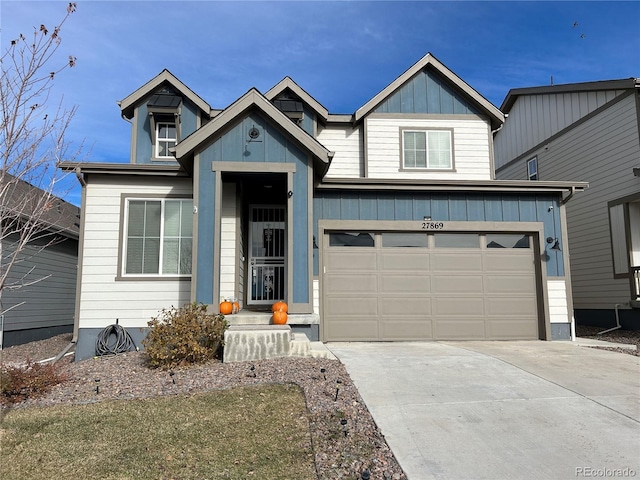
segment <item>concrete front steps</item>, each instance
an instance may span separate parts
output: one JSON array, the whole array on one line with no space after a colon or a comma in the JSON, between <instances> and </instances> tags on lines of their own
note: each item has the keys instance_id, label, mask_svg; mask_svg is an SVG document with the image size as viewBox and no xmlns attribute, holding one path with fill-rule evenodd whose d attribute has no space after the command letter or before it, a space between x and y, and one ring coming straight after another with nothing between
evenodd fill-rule
<instances>
[{"instance_id":1,"label":"concrete front steps","mask_svg":"<svg viewBox=\"0 0 640 480\"><path fill-rule=\"evenodd\" d=\"M238 314L230 315L225 317L230 325L225 334L225 342L223 358L223 362L233 362L250 361L273 358L288 357L305 357L331 359L337 359L326 347L322 342L311 342L304 333L294 333L289 325L271 325L271 314L258 312L242 311Z\"/></svg>"}]
</instances>

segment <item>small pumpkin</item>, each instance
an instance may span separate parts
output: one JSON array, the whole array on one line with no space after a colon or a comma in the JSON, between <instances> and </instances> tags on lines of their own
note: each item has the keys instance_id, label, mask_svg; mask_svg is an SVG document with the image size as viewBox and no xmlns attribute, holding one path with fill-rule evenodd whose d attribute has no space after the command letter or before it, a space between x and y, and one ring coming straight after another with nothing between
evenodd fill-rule
<instances>
[{"instance_id":1,"label":"small pumpkin","mask_svg":"<svg viewBox=\"0 0 640 480\"><path fill-rule=\"evenodd\" d=\"M286 313L288 312L288 308L287 304L283 301L278 301L272 305L272 312L282 311Z\"/></svg>"},{"instance_id":2,"label":"small pumpkin","mask_svg":"<svg viewBox=\"0 0 640 480\"><path fill-rule=\"evenodd\" d=\"M233 305L233 313L238 313L240 310L240 305L238 301L234 301L232 305Z\"/></svg>"},{"instance_id":3,"label":"small pumpkin","mask_svg":"<svg viewBox=\"0 0 640 480\"><path fill-rule=\"evenodd\" d=\"M288 318L288 314L284 311L280 310L273 312L272 319L274 324L278 325L282 325L286 324Z\"/></svg>"},{"instance_id":4,"label":"small pumpkin","mask_svg":"<svg viewBox=\"0 0 640 480\"><path fill-rule=\"evenodd\" d=\"M232 313L233 309L233 305L232 302L224 301L220 303L220 313L224 315L228 315Z\"/></svg>"}]
</instances>

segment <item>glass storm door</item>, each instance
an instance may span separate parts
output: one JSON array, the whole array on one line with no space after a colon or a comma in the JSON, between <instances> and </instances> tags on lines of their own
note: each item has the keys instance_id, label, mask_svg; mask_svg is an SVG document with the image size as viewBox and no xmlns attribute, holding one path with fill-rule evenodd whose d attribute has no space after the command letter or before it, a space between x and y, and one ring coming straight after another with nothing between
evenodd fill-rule
<instances>
[{"instance_id":1,"label":"glass storm door","mask_svg":"<svg viewBox=\"0 0 640 480\"><path fill-rule=\"evenodd\" d=\"M279 300L284 300L285 284L285 206L260 206L250 206L249 237L249 264L251 283L251 288L247 300L248 305L269 305Z\"/></svg>"}]
</instances>

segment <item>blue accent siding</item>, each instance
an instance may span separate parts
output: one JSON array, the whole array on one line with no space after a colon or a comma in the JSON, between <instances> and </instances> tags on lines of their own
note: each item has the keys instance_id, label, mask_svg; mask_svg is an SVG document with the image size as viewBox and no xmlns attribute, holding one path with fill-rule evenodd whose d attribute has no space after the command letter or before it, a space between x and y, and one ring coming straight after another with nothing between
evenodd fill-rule
<instances>
[{"instance_id":1,"label":"blue accent siding","mask_svg":"<svg viewBox=\"0 0 640 480\"><path fill-rule=\"evenodd\" d=\"M293 229L293 286L292 299L293 303L307 303L311 301L309 295L310 280L309 263L309 251L311 244L309 237L309 228L308 202L310 193L308 186L308 164L310 160L299 150L289 148L289 155L296 161L296 171L293 176L293 195L289 204L293 210L293 225L288 226ZM291 296L289 302L291 303Z\"/></svg>"},{"instance_id":2,"label":"blue accent siding","mask_svg":"<svg viewBox=\"0 0 640 480\"><path fill-rule=\"evenodd\" d=\"M436 72L427 68L417 74L377 106L374 112L379 113L408 113L443 114L478 114L478 110L443 77Z\"/></svg>"},{"instance_id":3,"label":"blue accent siding","mask_svg":"<svg viewBox=\"0 0 640 480\"><path fill-rule=\"evenodd\" d=\"M314 138L314 127L316 116L314 111L309 108L305 103L303 109L304 116L300 126L306 132Z\"/></svg>"},{"instance_id":4,"label":"blue accent siding","mask_svg":"<svg viewBox=\"0 0 640 480\"><path fill-rule=\"evenodd\" d=\"M450 201L450 214L449 216L451 221L466 221L468 218L467 207L465 198L452 198Z\"/></svg>"},{"instance_id":5,"label":"blue accent siding","mask_svg":"<svg viewBox=\"0 0 640 480\"><path fill-rule=\"evenodd\" d=\"M502 221L503 219L502 202L500 197L495 198L485 198L485 217L487 221Z\"/></svg>"},{"instance_id":6,"label":"blue accent siding","mask_svg":"<svg viewBox=\"0 0 640 480\"><path fill-rule=\"evenodd\" d=\"M410 197L403 195L396 197L395 202L395 219L400 220L413 220L413 203Z\"/></svg>"},{"instance_id":7,"label":"blue accent siding","mask_svg":"<svg viewBox=\"0 0 640 480\"><path fill-rule=\"evenodd\" d=\"M209 145L200 153L202 162L221 161L265 162L276 163L294 163L301 158L305 159L304 165L306 170L306 155L292 142L287 139L277 128L273 126L257 113L253 112L241 119L221 136ZM257 141L248 142L248 131L255 126L260 131L260 135ZM295 173L303 175L304 171Z\"/></svg>"},{"instance_id":8,"label":"blue accent siding","mask_svg":"<svg viewBox=\"0 0 640 480\"><path fill-rule=\"evenodd\" d=\"M151 130L151 119L148 112L147 106L150 96L144 98L138 106L137 116L134 122L134 127L136 130L136 153L134 163L139 163L147 164L152 163L153 151L154 146L153 144ZM186 99L183 100L180 119L181 139L183 140L195 131L197 126L197 118L199 110L197 106ZM169 159L167 163L173 163Z\"/></svg>"},{"instance_id":9,"label":"blue accent siding","mask_svg":"<svg viewBox=\"0 0 640 480\"><path fill-rule=\"evenodd\" d=\"M180 120L181 124L181 140L184 140L188 136L195 132L197 128L197 120L199 108L197 106L186 99L184 99L183 102Z\"/></svg>"},{"instance_id":10,"label":"blue accent siding","mask_svg":"<svg viewBox=\"0 0 640 480\"><path fill-rule=\"evenodd\" d=\"M134 128L136 128L136 147L134 163L150 163L151 161L153 146L151 132L150 119L148 114L147 105L148 99L145 99L144 103L139 106L138 110L138 114L135 120Z\"/></svg>"},{"instance_id":11,"label":"blue accent siding","mask_svg":"<svg viewBox=\"0 0 640 480\"><path fill-rule=\"evenodd\" d=\"M196 283L196 302L208 304L217 304L217 298L214 303L213 294L213 286L214 248L215 238L214 234L215 218L215 195L216 173L211 170L211 165L200 161L199 182L199 196L197 200L198 212L197 262Z\"/></svg>"},{"instance_id":12,"label":"blue accent siding","mask_svg":"<svg viewBox=\"0 0 640 480\"><path fill-rule=\"evenodd\" d=\"M433 197L431 201L431 208L432 206L431 214L432 220L450 220L449 215L449 202L448 198L444 197Z\"/></svg>"},{"instance_id":13,"label":"blue accent siding","mask_svg":"<svg viewBox=\"0 0 640 480\"><path fill-rule=\"evenodd\" d=\"M466 199L467 205L467 213L469 221L485 221L484 197L479 194L469 194Z\"/></svg>"},{"instance_id":14,"label":"blue accent siding","mask_svg":"<svg viewBox=\"0 0 640 480\"><path fill-rule=\"evenodd\" d=\"M314 199L314 236L318 234L317 226L319 219L346 220L367 220L422 221L424 216L431 216L433 221L457 221L542 222L544 226L544 236L561 237L561 227L559 213L559 197L553 194L535 195L514 195L489 192L485 193L465 193L415 192L365 192L319 191ZM563 252L550 250L549 244L542 256L548 276L564 276ZM353 202L360 202L359 216L355 217L353 211ZM314 275L318 274L318 255L314 255ZM549 211L551 204L555 207Z\"/></svg>"},{"instance_id":15,"label":"blue accent siding","mask_svg":"<svg viewBox=\"0 0 640 480\"><path fill-rule=\"evenodd\" d=\"M308 200L310 195L308 181L309 160L306 154L258 113L254 112L245 116L200 152L200 186L198 229L198 262L196 295L199 302L212 303L208 300L212 293L213 277L213 257L215 189L215 172L211 171L213 161L286 163L296 163L296 171L293 175L292 195L289 206L292 210L294 220L292 225L287 226L292 229L293 268L291 273L293 281L293 291L289 293L289 303L309 303L309 259L311 242L308 231L309 220L308 213ZM255 127L261 132L257 142L247 142L249 130Z\"/></svg>"}]
</instances>

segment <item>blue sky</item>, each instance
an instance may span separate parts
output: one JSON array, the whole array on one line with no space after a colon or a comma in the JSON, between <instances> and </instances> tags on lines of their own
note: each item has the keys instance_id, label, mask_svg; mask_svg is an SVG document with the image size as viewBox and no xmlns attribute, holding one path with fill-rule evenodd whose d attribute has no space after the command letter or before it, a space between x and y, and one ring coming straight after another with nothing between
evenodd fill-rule
<instances>
[{"instance_id":1,"label":"blue sky","mask_svg":"<svg viewBox=\"0 0 640 480\"><path fill-rule=\"evenodd\" d=\"M548 85L552 76L555 84L640 77L640 52L637 41L640 30L640 1L535 1L448 1L388 2L342 1L338 2L178 1L78 1L78 8L62 31L61 62L70 54L77 56L77 66L57 76L53 97L64 95L64 104L79 108L67 138L77 145L84 140L90 151L87 160L102 162L129 162L130 125L121 118L117 103L166 68L215 108L224 108L253 86L264 92L288 74L332 113L352 113L429 51L497 107L511 88ZM54 26L65 13L67 1L0 1L0 22L3 50L18 33L31 33L33 25ZM75 203L79 202L76 188L67 198Z\"/></svg>"}]
</instances>

